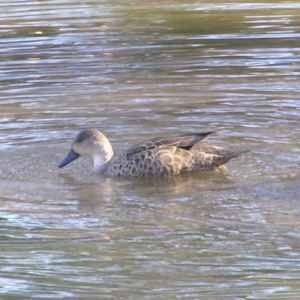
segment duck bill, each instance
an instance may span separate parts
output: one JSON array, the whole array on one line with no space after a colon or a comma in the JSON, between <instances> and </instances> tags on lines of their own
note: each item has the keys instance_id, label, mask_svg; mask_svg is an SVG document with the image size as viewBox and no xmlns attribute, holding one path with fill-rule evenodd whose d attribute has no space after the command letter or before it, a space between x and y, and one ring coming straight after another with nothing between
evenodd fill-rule
<instances>
[{"instance_id":1,"label":"duck bill","mask_svg":"<svg viewBox=\"0 0 300 300\"><path fill-rule=\"evenodd\" d=\"M70 163L79 157L80 155L77 153L72 149L71 149L68 155L62 160L58 166L60 168L62 168Z\"/></svg>"}]
</instances>

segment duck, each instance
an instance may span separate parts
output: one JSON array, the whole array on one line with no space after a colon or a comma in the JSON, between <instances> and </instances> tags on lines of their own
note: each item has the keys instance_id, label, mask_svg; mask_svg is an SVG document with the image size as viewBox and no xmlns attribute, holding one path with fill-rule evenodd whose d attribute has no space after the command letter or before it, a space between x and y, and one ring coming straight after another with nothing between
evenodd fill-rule
<instances>
[{"instance_id":1,"label":"duck","mask_svg":"<svg viewBox=\"0 0 300 300\"><path fill-rule=\"evenodd\" d=\"M204 143L215 132L193 133L188 133L175 136L165 137L156 137L137 144L133 146L124 152L120 156L113 158L114 154L112 146L106 136L96 129L87 129L78 133L72 142L71 149L67 156L58 165L59 169L64 167L81 156L91 156L94 162L93 171L99 174L114 176L127 176L142 177L165 176L176 175L189 172L216 171L226 171L225 163L238 156L250 150L234 151L225 149Z\"/></svg>"}]
</instances>

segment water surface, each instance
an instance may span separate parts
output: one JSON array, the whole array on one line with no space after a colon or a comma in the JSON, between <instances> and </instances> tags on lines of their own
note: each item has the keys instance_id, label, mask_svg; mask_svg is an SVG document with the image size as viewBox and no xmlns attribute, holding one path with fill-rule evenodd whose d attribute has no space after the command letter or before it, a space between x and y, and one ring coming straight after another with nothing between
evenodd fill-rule
<instances>
[{"instance_id":1,"label":"water surface","mask_svg":"<svg viewBox=\"0 0 300 300\"><path fill-rule=\"evenodd\" d=\"M0 232L0 299L51 298L112 299L298 299L300 292L299 151L299 136L300 98L299 94L300 36L300 5L297 1L257 3L253 1L227 3L214 1L209 3L173 1L152 2L94 1L77 2L66 1L1 1L0 30L1 85L0 136ZM101 130L110 139L116 154L138 142L156 136L195 131L219 131L210 139L212 144L237 150L252 149L248 153L229 163L227 173L188 174L171 178L123 179L99 177L91 172L92 162L84 157L61 170L56 166L68 152L72 138L79 130L92 127Z\"/></svg>"}]
</instances>

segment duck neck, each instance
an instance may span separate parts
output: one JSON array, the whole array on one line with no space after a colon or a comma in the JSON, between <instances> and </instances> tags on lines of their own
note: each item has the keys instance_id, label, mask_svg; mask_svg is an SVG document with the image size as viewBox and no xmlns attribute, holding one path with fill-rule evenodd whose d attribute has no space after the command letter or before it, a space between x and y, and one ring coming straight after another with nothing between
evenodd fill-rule
<instances>
[{"instance_id":1,"label":"duck neck","mask_svg":"<svg viewBox=\"0 0 300 300\"><path fill-rule=\"evenodd\" d=\"M94 165L93 170L95 173L99 173L101 174L105 173L106 169L109 167L112 156L112 154L110 155L108 155L103 158L103 155L96 155L93 157Z\"/></svg>"},{"instance_id":2,"label":"duck neck","mask_svg":"<svg viewBox=\"0 0 300 300\"><path fill-rule=\"evenodd\" d=\"M103 164L98 167L97 168L96 170L94 166L94 172L95 172L99 174L105 174L111 163L110 161L108 162Z\"/></svg>"}]
</instances>

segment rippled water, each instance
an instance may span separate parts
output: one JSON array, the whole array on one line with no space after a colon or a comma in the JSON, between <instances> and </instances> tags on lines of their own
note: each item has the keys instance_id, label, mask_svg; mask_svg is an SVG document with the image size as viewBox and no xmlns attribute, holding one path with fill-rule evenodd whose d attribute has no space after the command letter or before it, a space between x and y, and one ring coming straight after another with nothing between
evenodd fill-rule
<instances>
[{"instance_id":1,"label":"rippled water","mask_svg":"<svg viewBox=\"0 0 300 300\"><path fill-rule=\"evenodd\" d=\"M54 298L106 299L297 299L300 294L300 205L299 167L300 159L299 139L300 98L299 94L300 56L300 5L297 1L266 3L182 2L66 1L1 1L0 6L0 71L0 133L0 299ZM124 179L99 177L91 172L91 160L82 158L62 170L56 166L69 150L71 139L80 129L96 127L109 137L117 154L138 142L154 136L212 130L220 132L210 139L213 144L239 150L248 148L252 151L229 163L227 173L188 174L171 178Z\"/></svg>"}]
</instances>

